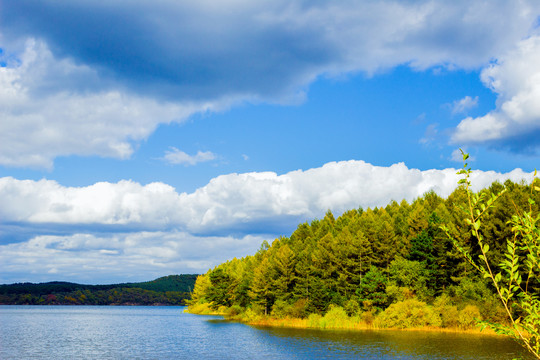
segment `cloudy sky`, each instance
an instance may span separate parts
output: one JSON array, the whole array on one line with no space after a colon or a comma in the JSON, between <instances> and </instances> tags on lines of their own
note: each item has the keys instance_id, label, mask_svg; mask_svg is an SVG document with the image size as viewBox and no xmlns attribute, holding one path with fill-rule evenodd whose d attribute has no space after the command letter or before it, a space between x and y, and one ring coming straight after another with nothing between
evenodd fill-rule
<instances>
[{"instance_id":1,"label":"cloudy sky","mask_svg":"<svg viewBox=\"0 0 540 360\"><path fill-rule=\"evenodd\" d=\"M166 0L54 1L0 0L0 283L62 280L86 283L108 283L148 280L169 274L200 273L228 259L254 253L263 241L290 234L299 223L322 217L329 208L337 215L350 208L384 206L393 199L410 201L431 189L446 197L456 186L456 168L461 167L459 147L472 154L477 189L497 180L529 178L540 163L540 3L536 1L325 1Z\"/></svg>"}]
</instances>

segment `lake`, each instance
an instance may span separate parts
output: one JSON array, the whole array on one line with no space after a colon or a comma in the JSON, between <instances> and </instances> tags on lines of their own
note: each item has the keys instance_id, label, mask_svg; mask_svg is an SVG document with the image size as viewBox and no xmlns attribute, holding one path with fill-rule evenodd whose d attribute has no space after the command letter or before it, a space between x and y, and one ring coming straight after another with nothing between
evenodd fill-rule
<instances>
[{"instance_id":1,"label":"lake","mask_svg":"<svg viewBox=\"0 0 540 360\"><path fill-rule=\"evenodd\" d=\"M326 359L509 359L523 355L519 346L510 340L501 337L427 332L383 331L332 331L253 327L242 324L225 321L219 317L184 314L184 307L126 307L104 306L0 306L0 359Z\"/></svg>"}]
</instances>

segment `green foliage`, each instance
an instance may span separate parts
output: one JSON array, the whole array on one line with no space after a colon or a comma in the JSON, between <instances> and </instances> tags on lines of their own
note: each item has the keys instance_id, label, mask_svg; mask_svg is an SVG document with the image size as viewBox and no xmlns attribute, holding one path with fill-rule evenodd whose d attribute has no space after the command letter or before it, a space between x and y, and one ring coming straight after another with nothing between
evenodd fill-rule
<instances>
[{"instance_id":1,"label":"green foliage","mask_svg":"<svg viewBox=\"0 0 540 360\"><path fill-rule=\"evenodd\" d=\"M319 323L322 328L346 328L349 321L349 317L343 308L339 306L331 305L330 304L329 309L325 315L320 319Z\"/></svg>"},{"instance_id":2,"label":"green foliage","mask_svg":"<svg viewBox=\"0 0 540 360\"><path fill-rule=\"evenodd\" d=\"M387 281L386 278L381 270L373 266L366 274L363 279L357 290L357 296L365 305L368 311L373 306L379 308L387 307L388 297L386 293L386 285Z\"/></svg>"},{"instance_id":3,"label":"green foliage","mask_svg":"<svg viewBox=\"0 0 540 360\"><path fill-rule=\"evenodd\" d=\"M472 192L470 178L471 170L466 162L468 155L462 151L464 164L463 169L457 172L465 177L458 182L464 187L467 194L467 202L464 208L465 221L470 227L471 234L479 250L475 253L453 238L447 227L443 228L467 261L485 278L490 280L511 324L496 322L482 322L483 327L488 326L497 332L514 338L526 348L531 354L540 359L540 304L537 280L540 273L540 229L538 225L540 219L533 194L540 189L537 183L536 175L530 187L530 193L528 201L528 211L519 211L514 203L517 212L510 221L512 234L506 238L506 249L502 252L502 256L493 255L493 251L485 236L483 220L496 205L497 201L504 195L507 189L503 188L497 193L488 190L478 193ZM465 321L473 316L471 308L466 307L460 315L460 319ZM502 258L497 267L492 260Z\"/></svg>"},{"instance_id":4,"label":"green foliage","mask_svg":"<svg viewBox=\"0 0 540 360\"><path fill-rule=\"evenodd\" d=\"M433 308L434 312L440 316L441 322L441 327L451 327L455 328L459 326L459 312L457 306L453 304L449 296L444 294L434 301Z\"/></svg>"},{"instance_id":5,"label":"green foliage","mask_svg":"<svg viewBox=\"0 0 540 360\"><path fill-rule=\"evenodd\" d=\"M309 315L308 320L308 326L312 328L319 328L320 326L320 322L322 318L321 314L313 313Z\"/></svg>"},{"instance_id":6,"label":"green foliage","mask_svg":"<svg viewBox=\"0 0 540 360\"><path fill-rule=\"evenodd\" d=\"M104 285L86 285L63 282L52 282L39 284L25 283L6 285L0 285L0 304L61 305L65 304L74 305L151 305L155 304L170 305L185 305L190 298L190 290L194 288L197 275L172 275L147 282Z\"/></svg>"},{"instance_id":7,"label":"green foliage","mask_svg":"<svg viewBox=\"0 0 540 360\"><path fill-rule=\"evenodd\" d=\"M287 317L289 314L290 305L285 301L283 300L276 300L273 305L271 313L272 317L280 319L283 318Z\"/></svg>"},{"instance_id":8,"label":"green foliage","mask_svg":"<svg viewBox=\"0 0 540 360\"><path fill-rule=\"evenodd\" d=\"M232 304L230 293L230 287L231 279L229 275L221 268L217 268L216 270L210 273L209 278L211 284L207 291L207 298L213 308L217 309L221 306L231 306Z\"/></svg>"},{"instance_id":9,"label":"green foliage","mask_svg":"<svg viewBox=\"0 0 540 360\"><path fill-rule=\"evenodd\" d=\"M395 284L397 287L409 289L411 294L416 296L422 300L430 300L433 294L433 291L427 287L430 273L426 268L426 263L424 262L414 261L402 259L395 259L390 265L389 272L391 284ZM403 293L403 289L399 292Z\"/></svg>"},{"instance_id":10,"label":"green foliage","mask_svg":"<svg viewBox=\"0 0 540 360\"><path fill-rule=\"evenodd\" d=\"M193 294L192 304L211 303L215 309L236 307L233 312L243 311L242 318L263 318L269 315L276 318L306 318L311 327L333 326L339 323L341 328L353 328L359 321L368 325L389 326L386 321L400 327L421 326L468 327L473 319L482 318L486 321L498 322L506 311L504 306L498 304L498 289L479 275L470 260L478 261L489 250L492 274L501 273L501 282L508 271L521 276L511 282L515 286L526 287L530 294L538 294L540 286L534 261L526 255L529 251L524 242L533 221L519 223L512 220L509 208L524 209L530 206L532 213L537 213L540 198L527 184L508 181L503 185L494 182L489 189L473 195L464 183L445 200L431 191L409 203L392 201L384 208L352 209L336 217L329 210L323 218L300 224L290 237L280 237L269 244L266 240L254 255L228 261L216 267L198 279ZM466 220L471 196L475 197L477 203L491 199L490 191L500 192L506 189L497 199L478 211L484 220L476 231L470 231L469 225L479 221L476 214L474 221ZM516 237L512 258L506 257L508 236L520 231L520 235ZM511 313L520 316L533 313L536 308L510 306ZM504 260L513 261L519 256L525 256L528 262L514 270L515 264L500 265ZM526 243L532 250L534 246L534 237ZM533 199L534 205L527 202L528 193ZM509 302L516 303L516 297L512 297ZM445 223L444 232L439 225ZM466 259L460 251L469 255Z\"/></svg>"},{"instance_id":11,"label":"green foliage","mask_svg":"<svg viewBox=\"0 0 540 360\"><path fill-rule=\"evenodd\" d=\"M468 329L471 328L481 321L481 317L480 312L477 306L473 305L467 305L458 313L459 326L464 329Z\"/></svg>"},{"instance_id":12,"label":"green foliage","mask_svg":"<svg viewBox=\"0 0 540 360\"><path fill-rule=\"evenodd\" d=\"M383 312L378 315L378 323L380 327L401 328L413 328L429 326L441 326L442 324L441 320L438 314L429 306L427 304L416 299L409 299L404 301L398 302L391 305Z\"/></svg>"},{"instance_id":13,"label":"green foliage","mask_svg":"<svg viewBox=\"0 0 540 360\"><path fill-rule=\"evenodd\" d=\"M354 299L350 299L344 303L344 309L346 312L348 316L355 316L359 314L361 309L359 303Z\"/></svg>"}]
</instances>

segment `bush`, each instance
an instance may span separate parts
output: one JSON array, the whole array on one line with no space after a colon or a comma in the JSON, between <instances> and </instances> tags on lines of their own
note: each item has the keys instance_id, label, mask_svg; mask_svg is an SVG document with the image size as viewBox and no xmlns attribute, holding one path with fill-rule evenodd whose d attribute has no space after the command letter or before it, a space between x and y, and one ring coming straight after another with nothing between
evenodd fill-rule
<instances>
[{"instance_id":1,"label":"bush","mask_svg":"<svg viewBox=\"0 0 540 360\"><path fill-rule=\"evenodd\" d=\"M308 320L308 327L315 328L319 328L322 317L321 315L316 313L313 313L309 315Z\"/></svg>"},{"instance_id":2,"label":"bush","mask_svg":"<svg viewBox=\"0 0 540 360\"><path fill-rule=\"evenodd\" d=\"M350 319L345 311L342 307L330 304L329 309L325 315L321 320L321 324L323 328L346 328L350 320Z\"/></svg>"},{"instance_id":3,"label":"bush","mask_svg":"<svg viewBox=\"0 0 540 360\"><path fill-rule=\"evenodd\" d=\"M251 309L255 314L260 315L264 315L265 308L263 307L265 306L256 303L252 303L251 305Z\"/></svg>"},{"instance_id":4,"label":"bush","mask_svg":"<svg viewBox=\"0 0 540 360\"><path fill-rule=\"evenodd\" d=\"M477 306L473 305L468 305L459 312L459 324L462 329L469 329L473 327L481 318L480 312Z\"/></svg>"},{"instance_id":5,"label":"bush","mask_svg":"<svg viewBox=\"0 0 540 360\"><path fill-rule=\"evenodd\" d=\"M375 320L375 315L373 311L366 311L362 313L360 318L365 324L369 326L373 325L373 324Z\"/></svg>"},{"instance_id":6,"label":"bush","mask_svg":"<svg viewBox=\"0 0 540 360\"><path fill-rule=\"evenodd\" d=\"M236 316L242 313L244 309L239 305L235 305L237 304L234 305L228 309L227 310L226 314L229 316Z\"/></svg>"},{"instance_id":7,"label":"bush","mask_svg":"<svg viewBox=\"0 0 540 360\"><path fill-rule=\"evenodd\" d=\"M445 294L443 294L434 301L433 309L436 314L438 314L441 319L441 327L459 327L459 312L457 306L453 305L449 296Z\"/></svg>"},{"instance_id":8,"label":"bush","mask_svg":"<svg viewBox=\"0 0 540 360\"><path fill-rule=\"evenodd\" d=\"M404 328L411 328L427 326L441 326L441 319L427 304L416 299L409 299L404 301L393 304L389 307L377 317L377 324L381 327Z\"/></svg>"},{"instance_id":9,"label":"bush","mask_svg":"<svg viewBox=\"0 0 540 360\"><path fill-rule=\"evenodd\" d=\"M214 311L217 313L218 314L228 314L229 308L226 306L222 305L216 308L218 309Z\"/></svg>"},{"instance_id":10,"label":"bush","mask_svg":"<svg viewBox=\"0 0 540 360\"><path fill-rule=\"evenodd\" d=\"M248 322L255 322L261 320L262 316L251 308L247 308L242 315L242 320Z\"/></svg>"},{"instance_id":11,"label":"bush","mask_svg":"<svg viewBox=\"0 0 540 360\"><path fill-rule=\"evenodd\" d=\"M188 312L194 314L201 314L201 315L214 313L214 310L210 308L210 304L208 303L195 303L197 304L190 305L188 308Z\"/></svg>"}]
</instances>

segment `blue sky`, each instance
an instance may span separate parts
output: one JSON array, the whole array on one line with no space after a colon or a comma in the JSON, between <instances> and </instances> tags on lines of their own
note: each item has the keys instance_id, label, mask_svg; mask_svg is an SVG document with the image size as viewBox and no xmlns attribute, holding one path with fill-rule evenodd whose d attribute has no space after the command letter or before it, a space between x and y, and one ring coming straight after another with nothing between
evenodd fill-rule
<instances>
[{"instance_id":1,"label":"blue sky","mask_svg":"<svg viewBox=\"0 0 540 360\"><path fill-rule=\"evenodd\" d=\"M329 4L298 1L247 2L238 0L190 2L109 1L106 5L88 1L56 2L23 1L0 3L0 240L0 282L65 280L92 284L145 280L174 273L199 273L227 259L252 254L263 241L290 234L299 223L323 216L328 208L337 214L350 208L386 205L391 199L411 201L431 189L446 197L455 187L460 147L471 153L478 188L501 179L528 179L538 165L540 140L540 6L535 2L344 1Z\"/></svg>"}]
</instances>

